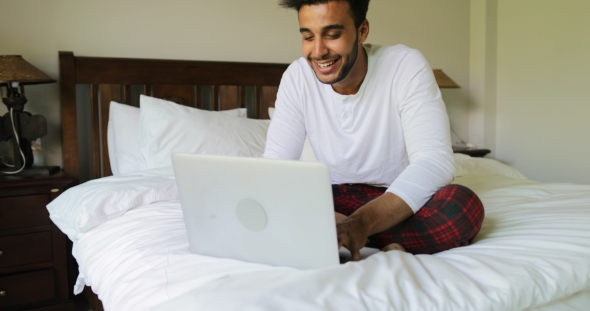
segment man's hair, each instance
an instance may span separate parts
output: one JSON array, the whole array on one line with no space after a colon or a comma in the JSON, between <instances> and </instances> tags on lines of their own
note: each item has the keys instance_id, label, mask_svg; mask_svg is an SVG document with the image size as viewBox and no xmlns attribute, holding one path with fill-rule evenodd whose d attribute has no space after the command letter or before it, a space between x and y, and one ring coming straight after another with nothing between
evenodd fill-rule
<instances>
[{"instance_id":1,"label":"man's hair","mask_svg":"<svg viewBox=\"0 0 590 311\"><path fill-rule=\"evenodd\" d=\"M357 30L366 18L367 13L370 0L279 0L279 5L285 8L294 9L298 11L300 10L301 6L306 5L324 4L333 1L345 1L349 4L350 10Z\"/></svg>"}]
</instances>

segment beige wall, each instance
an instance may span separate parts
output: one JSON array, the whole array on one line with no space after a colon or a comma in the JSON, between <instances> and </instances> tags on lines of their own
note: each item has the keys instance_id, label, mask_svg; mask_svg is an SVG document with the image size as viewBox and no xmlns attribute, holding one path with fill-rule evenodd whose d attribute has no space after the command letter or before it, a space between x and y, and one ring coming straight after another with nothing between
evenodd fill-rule
<instances>
[{"instance_id":1,"label":"beige wall","mask_svg":"<svg viewBox=\"0 0 590 311\"><path fill-rule=\"evenodd\" d=\"M469 95L469 142L477 147L491 149L490 157L494 157L496 145L496 96L497 42L497 0L472 0L470 8L470 61L469 70L470 74Z\"/></svg>"},{"instance_id":2,"label":"beige wall","mask_svg":"<svg viewBox=\"0 0 590 311\"><path fill-rule=\"evenodd\" d=\"M528 177L539 181L572 182L590 184L590 1L584 0L557 1L553 0L498 0L497 59L497 75L496 138L495 157L515 167Z\"/></svg>"},{"instance_id":3,"label":"beige wall","mask_svg":"<svg viewBox=\"0 0 590 311\"><path fill-rule=\"evenodd\" d=\"M2 17L0 23L0 55L18 54L54 78L58 78L58 51L73 51L76 55L126 57L269 62L290 62L300 56L300 36L295 12L279 8L276 0L214 0L173 0L167 1L139 0L111 0L91 1L69 0L2 0ZM463 88L454 90L444 90L443 95L447 104L453 127L466 141L468 134L469 35L469 0L371 0L368 19L372 28L367 42L385 45L401 43L421 50L434 68L441 68ZM25 110L46 116L49 124L49 135L43 138L44 163L48 165L61 165L61 147L58 85L52 84L27 87L29 101ZM0 113L6 113L5 106L1 104Z\"/></svg>"}]
</instances>

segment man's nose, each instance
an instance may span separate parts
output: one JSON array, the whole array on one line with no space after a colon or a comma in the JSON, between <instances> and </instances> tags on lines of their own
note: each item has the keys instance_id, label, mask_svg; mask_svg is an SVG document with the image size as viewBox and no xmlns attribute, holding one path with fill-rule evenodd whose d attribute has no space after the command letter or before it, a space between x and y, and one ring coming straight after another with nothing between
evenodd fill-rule
<instances>
[{"instance_id":1,"label":"man's nose","mask_svg":"<svg viewBox=\"0 0 590 311\"><path fill-rule=\"evenodd\" d=\"M320 39L315 41L314 49L314 53L313 57L317 59L321 59L327 56L329 53L328 49L324 41L325 40Z\"/></svg>"}]
</instances>

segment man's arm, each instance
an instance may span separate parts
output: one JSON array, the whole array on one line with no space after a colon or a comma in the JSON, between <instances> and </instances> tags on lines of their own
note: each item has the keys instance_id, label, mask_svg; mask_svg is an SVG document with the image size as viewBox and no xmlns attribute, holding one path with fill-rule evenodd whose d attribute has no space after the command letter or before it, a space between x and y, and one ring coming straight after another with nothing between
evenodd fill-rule
<instances>
[{"instance_id":1,"label":"man's arm","mask_svg":"<svg viewBox=\"0 0 590 311\"><path fill-rule=\"evenodd\" d=\"M384 231L402 222L414 214L409 205L398 196L390 192L387 192L364 205L348 217L337 222L337 229L339 248L344 245L351 252L353 261L360 261L360 249L365 246L367 239L370 235Z\"/></svg>"},{"instance_id":2,"label":"man's arm","mask_svg":"<svg viewBox=\"0 0 590 311\"><path fill-rule=\"evenodd\" d=\"M302 93L298 88L297 80L300 79L300 74L295 62L291 64L283 75L278 91L275 103L275 108L273 117L267 133L265 151L263 157L267 158L296 160L300 158L304 143L306 132L302 112L298 104L301 100L298 95Z\"/></svg>"}]
</instances>

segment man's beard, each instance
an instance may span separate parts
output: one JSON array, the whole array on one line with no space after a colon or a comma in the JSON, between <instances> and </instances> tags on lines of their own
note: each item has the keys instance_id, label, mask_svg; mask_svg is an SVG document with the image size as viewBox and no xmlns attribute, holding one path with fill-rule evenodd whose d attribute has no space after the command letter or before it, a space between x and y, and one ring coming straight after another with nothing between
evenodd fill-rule
<instances>
[{"instance_id":1,"label":"man's beard","mask_svg":"<svg viewBox=\"0 0 590 311\"><path fill-rule=\"evenodd\" d=\"M346 63L342 66L341 70L336 78L331 81L327 81L325 82L320 79L317 72L314 69L314 72L319 81L323 83L332 85L337 83L345 79L348 75L352 69L357 59L358 55L358 35L357 35L354 42L352 50L349 54L346 55L347 59ZM331 56L327 54L325 57L321 57L327 59ZM312 67L313 70L313 64Z\"/></svg>"}]
</instances>

